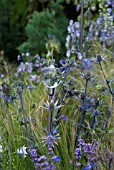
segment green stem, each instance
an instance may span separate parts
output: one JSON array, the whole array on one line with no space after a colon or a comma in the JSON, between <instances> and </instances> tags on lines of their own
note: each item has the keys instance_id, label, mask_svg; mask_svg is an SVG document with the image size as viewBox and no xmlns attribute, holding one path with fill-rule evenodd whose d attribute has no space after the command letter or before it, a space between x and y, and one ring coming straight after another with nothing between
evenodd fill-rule
<instances>
[{"instance_id":1,"label":"green stem","mask_svg":"<svg viewBox=\"0 0 114 170\"><path fill-rule=\"evenodd\" d=\"M110 93L113 97L113 93L110 86L109 82L106 77L102 66L101 63L102 62L99 62L100 68L102 72L104 78L109 90Z\"/></svg>"},{"instance_id":2,"label":"green stem","mask_svg":"<svg viewBox=\"0 0 114 170\"><path fill-rule=\"evenodd\" d=\"M52 129L52 110L49 109L49 113L48 122L48 133L51 133ZM48 95L48 100L50 104L51 101L51 97L52 96Z\"/></svg>"}]
</instances>

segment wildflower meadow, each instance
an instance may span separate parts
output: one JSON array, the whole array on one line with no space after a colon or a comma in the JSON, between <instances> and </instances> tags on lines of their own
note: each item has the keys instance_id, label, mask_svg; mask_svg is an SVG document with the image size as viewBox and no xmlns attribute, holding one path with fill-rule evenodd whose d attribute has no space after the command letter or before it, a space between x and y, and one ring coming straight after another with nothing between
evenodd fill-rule
<instances>
[{"instance_id":1,"label":"wildflower meadow","mask_svg":"<svg viewBox=\"0 0 114 170\"><path fill-rule=\"evenodd\" d=\"M11 37L15 36L14 25L17 31L25 26L25 31L22 38L20 31L20 42L18 36L12 39L15 45L6 43L9 39L5 33L2 40L7 49L0 50L0 140L0 170L114 170L114 0L76 0L72 1L68 0L54 0L22 1L21 6L9 4L12 8L10 13L12 28ZM4 56L11 56L9 53L16 45L16 49L12 52L12 56L18 51L16 58L16 62L9 62ZM5 18L6 1L2 0L1 3ZM73 3L75 14L70 17L71 11L68 11ZM12 13L20 7L20 13L16 13L17 17ZM25 24L26 14L29 19ZM36 7L38 4L42 5L37 10ZM20 17L23 22L18 25ZM65 16L65 8L67 12ZM23 9L21 7L23 2ZM27 12L24 11L25 7ZM6 36L6 42L4 40Z\"/></svg>"}]
</instances>

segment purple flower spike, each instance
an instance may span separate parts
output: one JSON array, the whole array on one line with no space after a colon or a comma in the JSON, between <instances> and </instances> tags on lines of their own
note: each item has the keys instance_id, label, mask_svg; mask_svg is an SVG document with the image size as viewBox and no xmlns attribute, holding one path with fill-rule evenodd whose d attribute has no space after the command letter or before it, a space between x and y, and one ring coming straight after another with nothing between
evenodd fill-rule
<instances>
[{"instance_id":1,"label":"purple flower spike","mask_svg":"<svg viewBox=\"0 0 114 170\"><path fill-rule=\"evenodd\" d=\"M38 162L46 160L48 158L44 155L43 155L38 158Z\"/></svg>"},{"instance_id":2,"label":"purple flower spike","mask_svg":"<svg viewBox=\"0 0 114 170\"><path fill-rule=\"evenodd\" d=\"M29 150L30 155L32 158L36 158L37 156L37 154L36 149L33 149Z\"/></svg>"},{"instance_id":3,"label":"purple flower spike","mask_svg":"<svg viewBox=\"0 0 114 170\"><path fill-rule=\"evenodd\" d=\"M78 161L76 164L77 167L80 167L81 165L80 161L79 163Z\"/></svg>"}]
</instances>

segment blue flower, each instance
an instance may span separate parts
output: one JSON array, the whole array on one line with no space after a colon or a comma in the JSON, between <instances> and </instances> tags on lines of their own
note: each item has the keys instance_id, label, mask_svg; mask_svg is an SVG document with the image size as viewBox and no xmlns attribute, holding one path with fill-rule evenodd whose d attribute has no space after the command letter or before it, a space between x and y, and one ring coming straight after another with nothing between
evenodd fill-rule
<instances>
[{"instance_id":1,"label":"blue flower","mask_svg":"<svg viewBox=\"0 0 114 170\"><path fill-rule=\"evenodd\" d=\"M38 158L38 162L44 161L48 158L44 155L43 155Z\"/></svg>"},{"instance_id":2,"label":"blue flower","mask_svg":"<svg viewBox=\"0 0 114 170\"><path fill-rule=\"evenodd\" d=\"M0 78L4 78L4 75L0 73Z\"/></svg>"},{"instance_id":3,"label":"blue flower","mask_svg":"<svg viewBox=\"0 0 114 170\"><path fill-rule=\"evenodd\" d=\"M65 66L66 65L66 61L62 59L59 61L62 66Z\"/></svg>"},{"instance_id":4,"label":"blue flower","mask_svg":"<svg viewBox=\"0 0 114 170\"><path fill-rule=\"evenodd\" d=\"M83 59L82 62L83 64L82 69L84 70L88 70L89 71L93 69L93 63L91 59Z\"/></svg>"},{"instance_id":5,"label":"blue flower","mask_svg":"<svg viewBox=\"0 0 114 170\"><path fill-rule=\"evenodd\" d=\"M52 159L53 161L58 162L60 161L60 157L58 156L53 156Z\"/></svg>"},{"instance_id":6,"label":"blue flower","mask_svg":"<svg viewBox=\"0 0 114 170\"><path fill-rule=\"evenodd\" d=\"M32 75L28 78L31 82L36 82L37 84L40 80L40 77L36 75Z\"/></svg>"},{"instance_id":7,"label":"blue flower","mask_svg":"<svg viewBox=\"0 0 114 170\"><path fill-rule=\"evenodd\" d=\"M92 170L93 168L93 163L89 163L86 167L82 168L82 170Z\"/></svg>"},{"instance_id":8,"label":"blue flower","mask_svg":"<svg viewBox=\"0 0 114 170\"><path fill-rule=\"evenodd\" d=\"M62 115L61 118L65 121L67 121L68 120L68 116Z\"/></svg>"},{"instance_id":9,"label":"blue flower","mask_svg":"<svg viewBox=\"0 0 114 170\"><path fill-rule=\"evenodd\" d=\"M17 75L22 72L25 71L26 67L24 63L22 62L21 62L17 69Z\"/></svg>"},{"instance_id":10,"label":"blue flower","mask_svg":"<svg viewBox=\"0 0 114 170\"><path fill-rule=\"evenodd\" d=\"M2 88L0 88L0 92L2 92L1 96L3 100L4 100L9 103L9 101L10 103L13 99L11 95L11 88L8 84L4 83L2 83Z\"/></svg>"},{"instance_id":11,"label":"blue flower","mask_svg":"<svg viewBox=\"0 0 114 170\"><path fill-rule=\"evenodd\" d=\"M81 165L80 161L79 163L78 161L76 164L77 167L80 167Z\"/></svg>"},{"instance_id":12,"label":"blue flower","mask_svg":"<svg viewBox=\"0 0 114 170\"><path fill-rule=\"evenodd\" d=\"M30 155L32 158L36 158L37 156L37 154L36 149L30 149L29 151Z\"/></svg>"}]
</instances>

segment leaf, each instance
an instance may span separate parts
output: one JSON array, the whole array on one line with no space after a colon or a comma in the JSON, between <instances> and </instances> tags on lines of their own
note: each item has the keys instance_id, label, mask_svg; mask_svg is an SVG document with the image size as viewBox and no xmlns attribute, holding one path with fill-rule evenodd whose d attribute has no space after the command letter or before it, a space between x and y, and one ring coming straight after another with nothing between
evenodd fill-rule
<instances>
[{"instance_id":1,"label":"leaf","mask_svg":"<svg viewBox=\"0 0 114 170\"><path fill-rule=\"evenodd\" d=\"M102 85L98 85L95 87L99 90L103 89L102 88Z\"/></svg>"},{"instance_id":2,"label":"leaf","mask_svg":"<svg viewBox=\"0 0 114 170\"><path fill-rule=\"evenodd\" d=\"M110 134L114 133L114 128L113 128L109 130L108 129L108 134Z\"/></svg>"}]
</instances>

